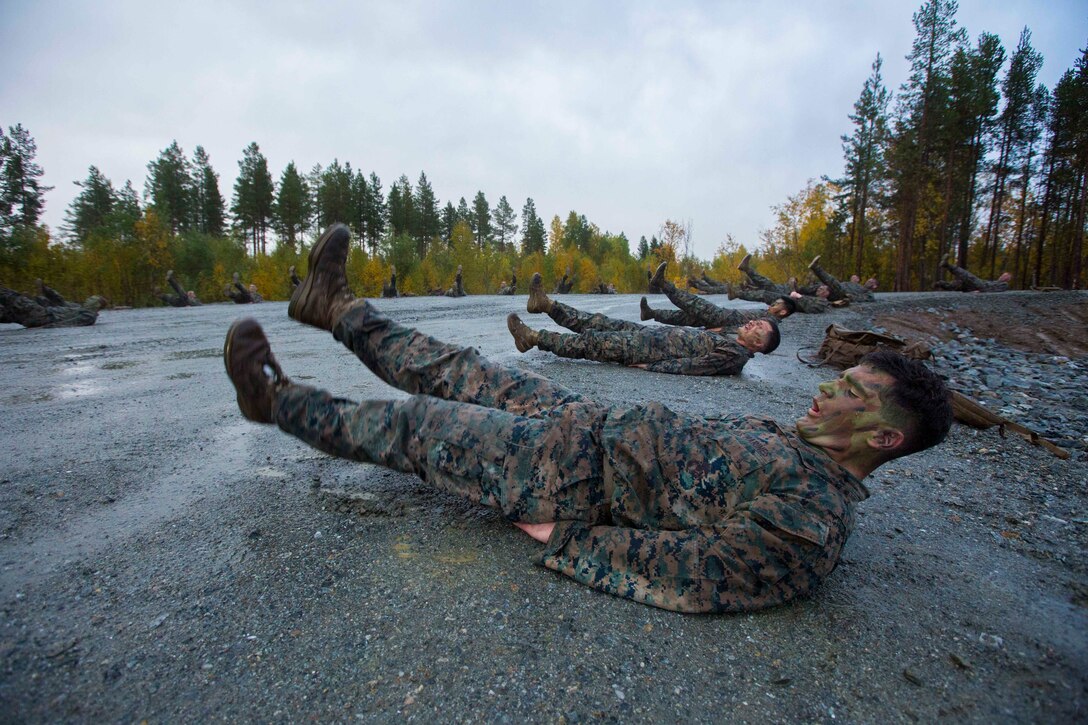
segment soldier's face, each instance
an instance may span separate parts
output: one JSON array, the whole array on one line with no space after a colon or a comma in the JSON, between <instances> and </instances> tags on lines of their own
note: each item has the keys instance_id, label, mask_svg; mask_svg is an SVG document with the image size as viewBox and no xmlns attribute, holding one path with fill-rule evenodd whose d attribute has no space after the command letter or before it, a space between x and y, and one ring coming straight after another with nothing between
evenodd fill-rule
<instances>
[{"instance_id":1,"label":"soldier's face","mask_svg":"<svg viewBox=\"0 0 1088 725\"><path fill-rule=\"evenodd\" d=\"M776 300L773 304L769 306L767 311L770 315L782 320L789 315L789 311L783 302Z\"/></svg>"},{"instance_id":2,"label":"soldier's face","mask_svg":"<svg viewBox=\"0 0 1088 725\"><path fill-rule=\"evenodd\" d=\"M762 351L766 345L771 333L771 328L769 323L763 320L752 320L745 324L738 330L737 339L739 343L748 349L754 352Z\"/></svg>"},{"instance_id":3,"label":"soldier's face","mask_svg":"<svg viewBox=\"0 0 1088 725\"><path fill-rule=\"evenodd\" d=\"M810 409L796 423L797 432L806 441L834 452L850 453L874 447L870 441L895 427L887 420L891 411L885 410L882 394L895 384L895 380L889 374L864 366L847 369L837 380L822 383Z\"/></svg>"}]
</instances>

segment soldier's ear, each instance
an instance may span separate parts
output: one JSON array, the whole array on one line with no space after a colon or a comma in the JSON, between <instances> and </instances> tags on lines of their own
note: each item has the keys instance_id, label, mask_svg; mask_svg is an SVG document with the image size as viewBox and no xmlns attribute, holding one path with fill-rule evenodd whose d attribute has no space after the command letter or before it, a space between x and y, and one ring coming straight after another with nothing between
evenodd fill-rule
<instances>
[{"instance_id":1,"label":"soldier's ear","mask_svg":"<svg viewBox=\"0 0 1088 725\"><path fill-rule=\"evenodd\" d=\"M869 436L868 445L874 449L886 452L891 452L900 446L905 439L905 435L900 429L884 427L878 429Z\"/></svg>"}]
</instances>

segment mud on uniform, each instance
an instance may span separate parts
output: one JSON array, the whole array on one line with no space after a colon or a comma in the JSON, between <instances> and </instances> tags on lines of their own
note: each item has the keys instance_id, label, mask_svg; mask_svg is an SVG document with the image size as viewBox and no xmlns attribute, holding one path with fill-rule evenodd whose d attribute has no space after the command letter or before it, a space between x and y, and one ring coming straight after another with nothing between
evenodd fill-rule
<instances>
[{"instance_id":1,"label":"mud on uniform","mask_svg":"<svg viewBox=\"0 0 1088 725\"><path fill-rule=\"evenodd\" d=\"M285 388L275 398L275 422L285 431L332 455L373 463L414 474L437 487L498 509L512 521L531 523L558 522L537 563L601 591L667 609L691 612L745 611L776 605L812 591L834 568L855 520L855 505L869 495L860 481L825 455L769 420L755 418L713 419L677 414L659 403L623 408L600 405L537 375L493 364L473 349L446 344L392 322L364 303L342 316L333 333L378 376L414 396L406 400L353 402L302 385Z\"/></svg>"},{"instance_id":2,"label":"mud on uniform","mask_svg":"<svg viewBox=\"0 0 1088 725\"><path fill-rule=\"evenodd\" d=\"M722 308L699 296L678 288L667 280L661 287L670 301L680 309L676 310L652 309L652 320L671 325L694 327L719 328L736 328L752 320L766 317L766 312L759 310L739 310Z\"/></svg>"},{"instance_id":3,"label":"mud on uniform","mask_svg":"<svg viewBox=\"0 0 1088 725\"><path fill-rule=\"evenodd\" d=\"M749 351L734 340L720 334L706 330L676 327L648 327L638 323L614 319L598 314L588 314L554 300L548 314L557 323L579 334L573 335L542 330L538 332L537 347L567 358L585 359L629 365L646 364L646 369L655 372L694 375L736 375L751 357Z\"/></svg>"}]
</instances>

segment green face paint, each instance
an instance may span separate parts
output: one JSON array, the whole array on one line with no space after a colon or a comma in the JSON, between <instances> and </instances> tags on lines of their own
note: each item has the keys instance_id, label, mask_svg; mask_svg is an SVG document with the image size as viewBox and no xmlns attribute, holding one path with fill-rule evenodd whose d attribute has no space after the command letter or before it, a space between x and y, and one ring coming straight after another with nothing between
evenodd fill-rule
<instances>
[{"instance_id":1,"label":"green face paint","mask_svg":"<svg viewBox=\"0 0 1088 725\"><path fill-rule=\"evenodd\" d=\"M881 394L895 382L886 374L859 367L845 371L838 380L819 384L819 395L813 399L813 407L795 424L799 435L808 442L831 451L862 453L867 446L872 433L888 425Z\"/></svg>"}]
</instances>

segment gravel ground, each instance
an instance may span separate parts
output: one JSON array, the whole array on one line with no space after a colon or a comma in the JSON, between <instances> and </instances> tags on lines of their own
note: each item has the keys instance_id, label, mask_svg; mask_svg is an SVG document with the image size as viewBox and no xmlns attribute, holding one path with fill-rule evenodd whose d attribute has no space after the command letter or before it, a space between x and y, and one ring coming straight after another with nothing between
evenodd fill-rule
<instances>
[{"instance_id":1,"label":"gravel ground","mask_svg":"<svg viewBox=\"0 0 1088 725\"><path fill-rule=\"evenodd\" d=\"M1084 294L962 294L883 295L868 307L788 320L779 352L753 360L738 379L684 378L515 351L503 321L526 297L415 298L380 303L393 317L619 405L653 399L693 414L761 412L787 422L802 414L826 370L810 370L793 358L799 347L817 345L830 321L854 327L897 320L935 341L938 368L990 407L1019 415L1073 452L1065 462L1012 436L955 426L945 445L882 467L866 481L872 492L837 571L807 600L748 616L683 616L599 594L529 563L537 545L494 514L429 489L416 478L328 458L277 431L242 420L220 362L223 336L231 320L245 312L260 318L288 375L350 397L397 397L328 335L287 320L284 304L104 312L94 328L36 331L0 325L0 441L5 452L0 488L0 721L276 721L369 719L423 721L551 722L703 720L741 722L1084 721L1088 699L1088 508L1085 356L1022 349L966 327L966 314L1020 329L1063 318L1088 300ZM638 296L567 296L585 309L637 320Z\"/></svg>"}]
</instances>

